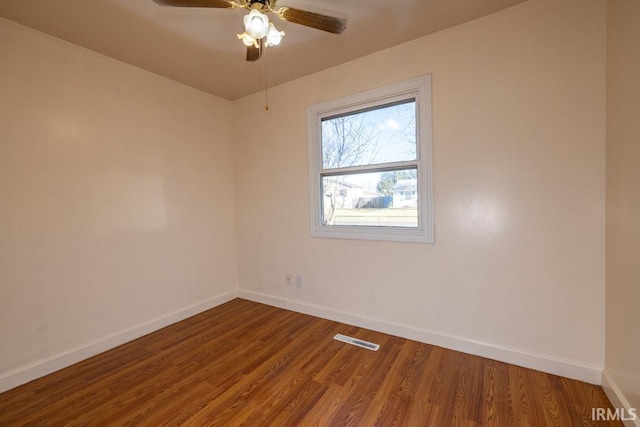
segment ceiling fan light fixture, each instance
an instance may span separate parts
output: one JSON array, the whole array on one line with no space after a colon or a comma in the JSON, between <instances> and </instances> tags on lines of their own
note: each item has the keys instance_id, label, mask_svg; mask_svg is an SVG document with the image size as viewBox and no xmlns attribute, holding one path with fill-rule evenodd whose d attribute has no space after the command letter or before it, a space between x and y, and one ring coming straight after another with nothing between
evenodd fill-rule
<instances>
[{"instance_id":1,"label":"ceiling fan light fixture","mask_svg":"<svg viewBox=\"0 0 640 427\"><path fill-rule=\"evenodd\" d=\"M271 12L281 20L291 23L301 25L334 34L340 34L346 29L347 19L335 17L287 6L277 8L276 3L281 0L153 0L156 4L163 6L223 9L244 9L250 12L243 17L245 32L236 35L246 47L246 61L255 62L261 58L265 48L279 45L285 35L285 31L279 31L266 15Z\"/></svg>"},{"instance_id":2,"label":"ceiling fan light fixture","mask_svg":"<svg viewBox=\"0 0 640 427\"><path fill-rule=\"evenodd\" d=\"M269 23L269 31L266 37L267 37L266 42L267 47L275 46L279 45L282 39L285 35L284 31L278 31L273 23Z\"/></svg>"},{"instance_id":3,"label":"ceiling fan light fixture","mask_svg":"<svg viewBox=\"0 0 640 427\"><path fill-rule=\"evenodd\" d=\"M269 32L270 26L269 20L267 16L256 9L252 9L250 13L243 18L245 27L246 33L252 37L257 40L262 38L266 36Z\"/></svg>"}]
</instances>

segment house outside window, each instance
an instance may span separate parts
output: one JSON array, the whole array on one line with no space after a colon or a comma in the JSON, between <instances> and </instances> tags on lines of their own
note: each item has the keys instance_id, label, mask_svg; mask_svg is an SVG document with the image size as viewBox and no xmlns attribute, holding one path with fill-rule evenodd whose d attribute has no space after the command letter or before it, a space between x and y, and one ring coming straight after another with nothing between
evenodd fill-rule
<instances>
[{"instance_id":1,"label":"house outside window","mask_svg":"<svg viewBox=\"0 0 640 427\"><path fill-rule=\"evenodd\" d=\"M324 237L425 242L434 242L432 194L431 148L430 75L308 107L309 152L312 237Z\"/></svg>"},{"instance_id":2,"label":"house outside window","mask_svg":"<svg viewBox=\"0 0 640 427\"><path fill-rule=\"evenodd\" d=\"M417 179L402 179L397 181L395 185L392 187L393 199L393 207L398 208L417 208Z\"/></svg>"}]
</instances>

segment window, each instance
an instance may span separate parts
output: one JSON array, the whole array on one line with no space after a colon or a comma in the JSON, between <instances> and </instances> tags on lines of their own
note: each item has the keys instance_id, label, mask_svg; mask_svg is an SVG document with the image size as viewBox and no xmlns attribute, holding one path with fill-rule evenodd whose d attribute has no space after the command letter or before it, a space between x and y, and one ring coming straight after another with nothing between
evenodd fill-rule
<instances>
[{"instance_id":1,"label":"window","mask_svg":"<svg viewBox=\"0 0 640 427\"><path fill-rule=\"evenodd\" d=\"M312 236L325 237L426 242L434 242L432 203L430 79L430 75L308 107L309 152ZM349 188L349 198L342 197Z\"/></svg>"}]
</instances>

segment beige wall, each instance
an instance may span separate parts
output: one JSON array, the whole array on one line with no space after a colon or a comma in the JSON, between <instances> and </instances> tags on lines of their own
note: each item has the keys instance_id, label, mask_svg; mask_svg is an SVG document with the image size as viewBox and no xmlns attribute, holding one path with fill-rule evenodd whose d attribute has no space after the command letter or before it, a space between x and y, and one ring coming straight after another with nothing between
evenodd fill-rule
<instances>
[{"instance_id":1,"label":"beige wall","mask_svg":"<svg viewBox=\"0 0 640 427\"><path fill-rule=\"evenodd\" d=\"M20 376L20 371L45 362L36 374L74 359L65 354L88 355L82 348L100 349L99 343L113 344L180 316L181 310L205 307L213 298L236 289L235 223L231 124L231 103L0 19L0 343L0 389L29 378ZM53 365L45 363L59 357Z\"/></svg>"},{"instance_id":2,"label":"beige wall","mask_svg":"<svg viewBox=\"0 0 640 427\"><path fill-rule=\"evenodd\" d=\"M263 92L234 102L240 288L249 296L295 306L337 312L394 325L475 351L484 347L484 354L598 382L603 362L604 336L605 66L605 1L533 0L523 5L404 44L274 88L269 94L271 110L265 113ZM436 244L419 244L310 238L307 157L306 106L421 75L432 73ZM286 272L303 275L303 289L283 285Z\"/></svg>"},{"instance_id":3,"label":"beige wall","mask_svg":"<svg viewBox=\"0 0 640 427\"><path fill-rule=\"evenodd\" d=\"M607 61L607 189L606 210L607 215L606 234L606 342L605 373L631 406L640 411L640 267L638 256L640 252L640 122L640 3L636 0L610 0L608 4Z\"/></svg>"}]
</instances>

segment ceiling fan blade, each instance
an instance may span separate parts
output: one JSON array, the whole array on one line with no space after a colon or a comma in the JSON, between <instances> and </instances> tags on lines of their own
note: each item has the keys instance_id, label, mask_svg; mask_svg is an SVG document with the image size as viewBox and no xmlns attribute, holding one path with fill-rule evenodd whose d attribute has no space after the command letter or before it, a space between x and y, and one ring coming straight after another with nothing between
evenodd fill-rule
<instances>
[{"instance_id":1,"label":"ceiling fan blade","mask_svg":"<svg viewBox=\"0 0 640 427\"><path fill-rule=\"evenodd\" d=\"M260 50L254 46L253 45L247 47L246 60L249 62L253 62L257 61L260 57Z\"/></svg>"},{"instance_id":2,"label":"ceiling fan blade","mask_svg":"<svg viewBox=\"0 0 640 427\"><path fill-rule=\"evenodd\" d=\"M217 8L232 8L236 6L234 2L230 0L154 0L155 3L162 6L185 7Z\"/></svg>"},{"instance_id":3,"label":"ceiling fan blade","mask_svg":"<svg viewBox=\"0 0 640 427\"><path fill-rule=\"evenodd\" d=\"M261 58L264 44L264 39L260 39L259 42L259 48L254 45L252 45L247 47L246 60L249 62L254 62L260 59Z\"/></svg>"},{"instance_id":4,"label":"ceiling fan blade","mask_svg":"<svg viewBox=\"0 0 640 427\"><path fill-rule=\"evenodd\" d=\"M346 19L333 17L316 13L288 7L283 7L277 10L278 16L283 20L328 32L335 34L341 34L346 28L347 23Z\"/></svg>"}]
</instances>

